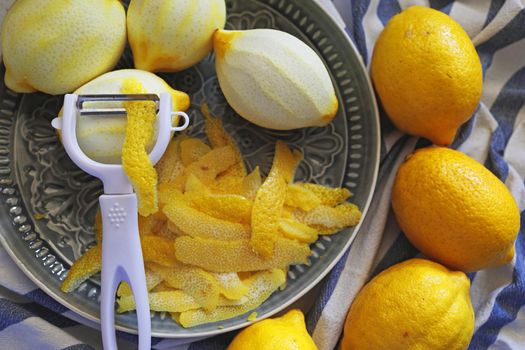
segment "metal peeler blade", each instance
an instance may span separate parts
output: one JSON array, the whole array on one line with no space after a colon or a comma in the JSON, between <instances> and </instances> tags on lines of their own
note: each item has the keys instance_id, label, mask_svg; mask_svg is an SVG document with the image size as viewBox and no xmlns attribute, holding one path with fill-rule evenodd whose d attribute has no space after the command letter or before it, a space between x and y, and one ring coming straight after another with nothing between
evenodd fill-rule
<instances>
[{"instance_id":1,"label":"metal peeler blade","mask_svg":"<svg viewBox=\"0 0 525 350\"><path fill-rule=\"evenodd\" d=\"M127 116L125 108L84 108L84 103L89 102L107 102L130 101L150 101L155 102L157 114L159 110L159 97L155 94L101 94L97 95L79 95L77 101L76 106L81 116Z\"/></svg>"}]
</instances>

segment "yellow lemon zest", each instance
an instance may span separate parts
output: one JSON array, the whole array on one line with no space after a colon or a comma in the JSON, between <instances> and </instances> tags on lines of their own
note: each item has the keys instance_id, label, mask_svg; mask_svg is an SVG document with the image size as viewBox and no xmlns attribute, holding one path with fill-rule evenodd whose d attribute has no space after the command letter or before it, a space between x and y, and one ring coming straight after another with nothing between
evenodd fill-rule
<instances>
[{"instance_id":1,"label":"yellow lemon zest","mask_svg":"<svg viewBox=\"0 0 525 350\"><path fill-rule=\"evenodd\" d=\"M296 184L290 184L287 188L285 201L285 205L302 209L306 211L311 210L320 205L321 205L321 201L315 193L309 190L303 186Z\"/></svg>"},{"instance_id":2,"label":"yellow lemon zest","mask_svg":"<svg viewBox=\"0 0 525 350\"><path fill-rule=\"evenodd\" d=\"M164 206L163 211L171 222L177 226L180 230L193 237L197 237L221 240L226 240L246 238L250 237L249 227L241 224L216 218L191 207L181 201L174 201Z\"/></svg>"},{"instance_id":3,"label":"yellow lemon zest","mask_svg":"<svg viewBox=\"0 0 525 350\"><path fill-rule=\"evenodd\" d=\"M150 269L146 268L145 271L147 290L150 291L161 283L162 279L160 275ZM117 296L119 297L132 296L132 291L130 287L127 282L122 282L117 290Z\"/></svg>"},{"instance_id":4,"label":"yellow lemon zest","mask_svg":"<svg viewBox=\"0 0 525 350\"><path fill-rule=\"evenodd\" d=\"M200 158L206 154L212 149L201 140L194 138L188 138L181 141L180 146L180 152L182 163L187 166L196 161Z\"/></svg>"},{"instance_id":5,"label":"yellow lemon zest","mask_svg":"<svg viewBox=\"0 0 525 350\"><path fill-rule=\"evenodd\" d=\"M245 296L249 289L247 285L242 281L237 273L232 272L230 273L216 273L215 275L218 281L220 288L221 294L225 296L227 299L234 300L238 300Z\"/></svg>"},{"instance_id":6,"label":"yellow lemon zest","mask_svg":"<svg viewBox=\"0 0 525 350\"><path fill-rule=\"evenodd\" d=\"M198 238L194 238L187 236L183 236L175 238L175 246L176 256L178 260L184 263L201 267L209 271L218 272L228 272L255 271L276 268L282 268L291 264L307 263L307 259L311 252L308 245L297 241L280 237L275 240L271 258L263 258L258 255L252 250L249 239L229 240L218 240Z\"/></svg>"},{"instance_id":7,"label":"yellow lemon zest","mask_svg":"<svg viewBox=\"0 0 525 350\"><path fill-rule=\"evenodd\" d=\"M273 251L274 243L280 235L278 230L279 220L284 203L288 183L292 181L296 167L301 157L296 153L292 153L285 143L279 141L276 143L275 154L272 167L268 176L258 190L254 202L252 212L252 230L251 243L254 250L263 257L268 258L272 257Z\"/></svg>"},{"instance_id":8,"label":"yellow lemon zest","mask_svg":"<svg viewBox=\"0 0 525 350\"><path fill-rule=\"evenodd\" d=\"M260 171L258 165L254 170L243 179L242 186L242 193L244 197L248 198L253 200L255 198L256 194L262 183Z\"/></svg>"},{"instance_id":9,"label":"yellow lemon zest","mask_svg":"<svg viewBox=\"0 0 525 350\"><path fill-rule=\"evenodd\" d=\"M257 307L273 293L286 279L284 272L279 269L271 269L273 270L259 272L248 278L246 282L248 286L247 297L248 301L241 305L227 306L218 307L212 311L208 312L202 309L192 310L181 313L178 322L184 327L189 327L204 323L218 321L233 317L244 313Z\"/></svg>"},{"instance_id":10,"label":"yellow lemon zest","mask_svg":"<svg viewBox=\"0 0 525 350\"><path fill-rule=\"evenodd\" d=\"M230 146L234 153L235 161L233 165L218 176L215 188L222 192L240 194L242 191L242 182L247 173L242 155L235 141L230 134L227 133L220 119L211 115L207 104L203 104L201 107L201 113L203 114L205 121L205 133L213 148L217 148L225 146Z\"/></svg>"},{"instance_id":11,"label":"yellow lemon zest","mask_svg":"<svg viewBox=\"0 0 525 350\"><path fill-rule=\"evenodd\" d=\"M61 290L66 293L72 291L82 284L86 280L101 270L101 251L102 253L101 245L96 245L91 248L78 259L68 272L67 276L61 286Z\"/></svg>"},{"instance_id":12,"label":"yellow lemon zest","mask_svg":"<svg viewBox=\"0 0 525 350\"><path fill-rule=\"evenodd\" d=\"M165 266L173 266L177 265L177 261L175 257L175 253L172 241L164 237L152 235L142 235L141 238L141 244L142 248L143 258L145 262L151 262L159 264Z\"/></svg>"},{"instance_id":13,"label":"yellow lemon zest","mask_svg":"<svg viewBox=\"0 0 525 350\"><path fill-rule=\"evenodd\" d=\"M187 311L193 309L198 309L200 306L192 297L179 290L173 290L169 291L154 292L148 294L150 310L155 311L180 312ZM117 312L121 313L133 310L135 309L135 304L133 296L126 296L118 298L118 307Z\"/></svg>"},{"instance_id":14,"label":"yellow lemon zest","mask_svg":"<svg viewBox=\"0 0 525 350\"><path fill-rule=\"evenodd\" d=\"M207 310L212 310L218 306L221 289L217 280L213 274L200 268L192 266L187 266L180 263L172 267L166 267L155 264L149 264L148 267L161 274L162 278L170 287L182 290L187 294L193 297L198 304L203 308Z\"/></svg>"},{"instance_id":15,"label":"yellow lemon zest","mask_svg":"<svg viewBox=\"0 0 525 350\"><path fill-rule=\"evenodd\" d=\"M294 185L305 189L313 193L320 200L320 204L332 207L337 205L347 200L352 194L348 189L344 188L333 188L317 184L311 183L296 183L292 185Z\"/></svg>"},{"instance_id":16,"label":"yellow lemon zest","mask_svg":"<svg viewBox=\"0 0 525 350\"><path fill-rule=\"evenodd\" d=\"M138 210L141 216L148 216L158 211L157 188L157 174L150 160L146 151L146 147L153 135L154 131L153 127L156 117L155 104L150 101L139 102L133 101L131 102L125 102L124 106L127 112L127 124L126 135L122 150L122 166L132 185L137 194L138 204ZM131 94L146 93L144 86L136 79L130 78L123 81L122 93L127 94Z\"/></svg>"}]
</instances>

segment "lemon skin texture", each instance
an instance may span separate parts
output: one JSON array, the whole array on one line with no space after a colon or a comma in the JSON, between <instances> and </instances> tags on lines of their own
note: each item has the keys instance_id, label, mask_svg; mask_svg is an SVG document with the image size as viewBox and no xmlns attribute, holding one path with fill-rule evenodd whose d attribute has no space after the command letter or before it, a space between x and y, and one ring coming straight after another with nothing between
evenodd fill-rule
<instances>
[{"instance_id":1,"label":"lemon skin texture","mask_svg":"<svg viewBox=\"0 0 525 350\"><path fill-rule=\"evenodd\" d=\"M474 327L474 314L469 294L470 281L463 272L453 272L441 265L425 259L411 259L393 266L379 274L363 287L354 300L345 322L343 337L340 350L466 350L471 340Z\"/></svg>"},{"instance_id":2,"label":"lemon skin texture","mask_svg":"<svg viewBox=\"0 0 525 350\"><path fill-rule=\"evenodd\" d=\"M117 0L17 0L7 13L2 26L1 37L3 60L6 67L5 82L7 87L14 91L23 93L39 91L54 95L71 92L92 79L112 69L117 63L124 49L126 41L126 22L124 6Z\"/></svg>"},{"instance_id":3,"label":"lemon skin texture","mask_svg":"<svg viewBox=\"0 0 525 350\"><path fill-rule=\"evenodd\" d=\"M371 74L376 91L388 116L398 129L406 133L427 138L437 145L449 145L453 140L459 126L469 119L477 107L482 91L482 66L474 46L466 33L459 24L447 15L437 10L419 6L413 6L394 16L387 24L376 43L371 62Z\"/></svg>"},{"instance_id":4,"label":"lemon skin texture","mask_svg":"<svg viewBox=\"0 0 525 350\"><path fill-rule=\"evenodd\" d=\"M250 326L239 333L226 350L317 350L316 346L306 329L303 312L293 309L288 312L283 316L258 322Z\"/></svg>"},{"instance_id":5,"label":"lemon skin texture","mask_svg":"<svg viewBox=\"0 0 525 350\"><path fill-rule=\"evenodd\" d=\"M418 150L407 157L400 167L393 185L392 204L395 215L400 226L412 244L428 257L451 268L466 271L474 271L507 263L514 257L514 244L520 225L520 216L518 207L512 195L503 183L481 164L461 152L441 147L430 147Z\"/></svg>"},{"instance_id":6,"label":"lemon skin texture","mask_svg":"<svg viewBox=\"0 0 525 350\"><path fill-rule=\"evenodd\" d=\"M187 68L197 63L205 57L212 50L212 37L215 30L224 28L226 17L226 6L224 0L131 0L127 15L128 36L133 55L135 68L155 72L176 72Z\"/></svg>"}]
</instances>

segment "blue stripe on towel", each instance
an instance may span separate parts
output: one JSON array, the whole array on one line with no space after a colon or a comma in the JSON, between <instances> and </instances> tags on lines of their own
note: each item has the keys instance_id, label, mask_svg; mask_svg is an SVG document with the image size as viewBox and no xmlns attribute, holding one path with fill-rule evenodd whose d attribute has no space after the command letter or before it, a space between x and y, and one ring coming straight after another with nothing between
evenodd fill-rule
<instances>
[{"instance_id":1,"label":"blue stripe on towel","mask_svg":"<svg viewBox=\"0 0 525 350\"><path fill-rule=\"evenodd\" d=\"M40 289L39 288L24 295L27 298L49 309L59 313L63 313L69 310L68 308L59 303L52 298L46 294Z\"/></svg>"},{"instance_id":2,"label":"blue stripe on towel","mask_svg":"<svg viewBox=\"0 0 525 350\"><path fill-rule=\"evenodd\" d=\"M138 344L138 336L135 334L133 334L117 330L116 333L117 338L126 340L127 342L131 343ZM163 338L153 337L151 338L151 342L152 346L157 344L163 340Z\"/></svg>"},{"instance_id":3,"label":"blue stripe on towel","mask_svg":"<svg viewBox=\"0 0 525 350\"><path fill-rule=\"evenodd\" d=\"M498 126L492 136L489 153L490 154L485 165L503 181L506 180L508 173L508 166L503 158L503 154L509 139L512 133L514 124L519 111L524 105L525 101L525 97L522 91L525 81L525 67L523 67L512 76L506 83L493 104L490 110L498 122Z\"/></svg>"},{"instance_id":4,"label":"blue stripe on towel","mask_svg":"<svg viewBox=\"0 0 525 350\"><path fill-rule=\"evenodd\" d=\"M6 299L0 298L0 331L7 327L20 322L31 317L38 317L59 328L64 328L79 325L76 321L70 319L60 314L61 313L50 312L49 308L44 305L33 303L29 303L19 304Z\"/></svg>"},{"instance_id":5,"label":"blue stripe on towel","mask_svg":"<svg viewBox=\"0 0 525 350\"><path fill-rule=\"evenodd\" d=\"M349 38L356 48L357 48L357 44L354 38L352 30L348 27L344 27L346 28L344 29Z\"/></svg>"},{"instance_id":6,"label":"blue stripe on towel","mask_svg":"<svg viewBox=\"0 0 525 350\"><path fill-rule=\"evenodd\" d=\"M325 277L317 299L308 314L306 321L307 328L310 333L314 332L315 327L321 315L324 308L330 299L341 274L345 266L348 256L350 250L347 250L343 256L334 267L330 273Z\"/></svg>"},{"instance_id":7,"label":"blue stripe on towel","mask_svg":"<svg viewBox=\"0 0 525 350\"><path fill-rule=\"evenodd\" d=\"M485 23L484 23L483 27L486 27L494 18L500 10L504 4L505 0L492 0L490 6Z\"/></svg>"},{"instance_id":8,"label":"blue stripe on towel","mask_svg":"<svg viewBox=\"0 0 525 350\"><path fill-rule=\"evenodd\" d=\"M206 339L192 343L188 348L188 350L224 350L228 344L230 344L234 337L239 331L235 331L215 336L216 337Z\"/></svg>"},{"instance_id":9,"label":"blue stripe on towel","mask_svg":"<svg viewBox=\"0 0 525 350\"><path fill-rule=\"evenodd\" d=\"M380 1L377 8L377 14L379 18L383 25L384 27L391 17L392 17L398 13L401 12L401 6L400 6L398 1L396 0L380 0Z\"/></svg>"},{"instance_id":10,"label":"blue stripe on towel","mask_svg":"<svg viewBox=\"0 0 525 350\"><path fill-rule=\"evenodd\" d=\"M368 57L366 41L366 37L364 31L363 22L363 18L370 4L370 0L351 0L351 4L353 17L353 28L349 28L353 38L356 46L359 52L363 59L365 66L368 62Z\"/></svg>"},{"instance_id":11,"label":"blue stripe on towel","mask_svg":"<svg viewBox=\"0 0 525 350\"><path fill-rule=\"evenodd\" d=\"M525 37L525 9L523 9L503 28L496 33L496 34L486 41L477 46L476 48L480 57L484 73L491 64L494 54L500 49L509 45Z\"/></svg>"},{"instance_id":12,"label":"blue stripe on towel","mask_svg":"<svg viewBox=\"0 0 525 350\"><path fill-rule=\"evenodd\" d=\"M346 262L350 249L343 256L333 269L321 283L321 287L318 298L307 315L306 320L307 329L311 333L313 332L326 304L331 296ZM408 135L403 136L395 143L390 151L381 162L380 170L378 176L378 183L383 182L390 174L390 169L392 168L404 147L406 143L410 138ZM373 207L369 207L369 212L373 212Z\"/></svg>"},{"instance_id":13,"label":"blue stripe on towel","mask_svg":"<svg viewBox=\"0 0 525 350\"><path fill-rule=\"evenodd\" d=\"M407 135L404 135L398 139L392 147L390 151L386 154L384 158L381 159L379 172L378 176L377 183L380 183L385 180L385 178L389 176L391 172L391 169L394 165L405 145L411 137Z\"/></svg>"},{"instance_id":14,"label":"blue stripe on towel","mask_svg":"<svg viewBox=\"0 0 525 350\"><path fill-rule=\"evenodd\" d=\"M430 0L429 3L431 8L433 8L441 11L447 14L449 14L451 9L454 2L453 0L445 0L447 1L439 0Z\"/></svg>"},{"instance_id":15,"label":"blue stripe on towel","mask_svg":"<svg viewBox=\"0 0 525 350\"><path fill-rule=\"evenodd\" d=\"M10 326L18 323L32 316L32 313L21 307L22 306L4 298L0 298L0 331L1 331Z\"/></svg>"},{"instance_id":16,"label":"blue stripe on towel","mask_svg":"<svg viewBox=\"0 0 525 350\"><path fill-rule=\"evenodd\" d=\"M471 273L467 273L467 275L470 281L471 285L472 285L477 274L477 272L469 272Z\"/></svg>"},{"instance_id":17,"label":"blue stripe on towel","mask_svg":"<svg viewBox=\"0 0 525 350\"><path fill-rule=\"evenodd\" d=\"M455 139L451 145L451 148L456 149L464 143L468 138L471 134L475 124L475 122L477 118L477 109L476 111L471 118L461 126L456 135ZM478 108L479 110L479 106L478 104Z\"/></svg>"},{"instance_id":18,"label":"blue stripe on towel","mask_svg":"<svg viewBox=\"0 0 525 350\"><path fill-rule=\"evenodd\" d=\"M419 252L408 240L404 233L400 232L396 239L388 251L382 259L377 265L371 276L374 276L393 265L401 262L415 257Z\"/></svg>"},{"instance_id":19,"label":"blue stripe on towel","mask_svg":"<svg viewBox=\"0 0 525 350\"><path fill-rule=\"evenodd\" d=\"M470 345L469 350L473 350L486 349L495 342L500 331L504 326L515 320L518 312L525 304L525 293L522 292L525 290L525 211L521 213L521 230L515 245L516 253L516 261L514 270L512 283L503 289L496 298L494 306L489 319L475 332Z\"/></svg>"}]
</instances>

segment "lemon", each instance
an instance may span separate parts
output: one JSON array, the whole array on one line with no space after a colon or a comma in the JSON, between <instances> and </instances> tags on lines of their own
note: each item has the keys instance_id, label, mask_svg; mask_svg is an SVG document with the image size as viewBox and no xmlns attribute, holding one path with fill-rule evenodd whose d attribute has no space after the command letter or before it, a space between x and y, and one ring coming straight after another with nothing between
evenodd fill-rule
<instances>
[{"instance_id":1,"label":"lemon","mask_svg":"<svg viewBox=\"0 0 525 350\"><path fill-rule=\"evenodd\" d=\"M360 350L364 349L377 350L439 350L443 349L452 350L467 349L474 329L474 315L469 293L470 281L463 272L453 272L438 264L424 259L412 259L393 266L379 274L363 287L353 302L345 322L341 350Z\"/></svg>"},{"instance_id":2,"label":"lemon","mask_svg":"<svg viewBox=\"0 0 525 350\"><path fill-rule=\"evenodd\" d=\"M376 42L371 63L371 73L376 90L389 117L400 130L413 135L426 137L438 145L446 145L451 143L459 126L468 120L477 107L482 91L482 67L476 51L470 39L460 25L447 15L439 11L419 6L413 6L393 17L388 23Z\"/></svg>"},{"instance_id":3,"label":"lemon","mask_svg":"<svg viewBox=\"0 0 525 350\"><path fill-rule=\"evenodd\" d=\"M226 8L224 0L132 0L129 5L127 17L128 36L136 68L154 72L166 72L179 71L194 65L206 56L212 50L212 37L215 30L224 27L226 18Z\"/></svg>"},{"instance_id":4,"label":"lemon","mask_svg":"<svg viewBox=\"0 0 525 350\"><path fill-rule=\"evenodd\" d=\"M29 92L40 91L50 94L61 94L70 92L99 75L112 69L116 64L124 49L126 40L126 22L124 6L117 0L18 0L9 10L2 26L1 41L4 63L6 67L5 82L7 87L17 92Z\"/></svg>"},{"instance_id":5,"label":"lemon","mask_svg":"<svg viewBox=\"0 0 525 350\"><path fill-rule=\"evenodd\" d=\"M239 333L226 350L317 350L316 346L306 329L303 313L300 310L294 309L288 312L283 316L258 322L250 326Z\"/></svg>"},{"instance_id":6,"label":"lemon","mask_svg":"<svg viewBox=\"0 0 525 350\"><path fill-rule=\"evenodd\" d=\"M83 116L77 118L77 137L79 145L87 156L99 162L117 164L121 162L121 152L124 142L126 131L126 118L115 116ZM189 106L189 96L183 92L175 90L168 85L164 80L152 73L133 69L123 69L104 74L75 90L74 94L123 94L123 87L125 82L130 79L135 80L142 85L147 93L159 94L164 92L172 94L172 111L185 111ZM122 107L122 103L98 103L97 107ZM95 103L90 106L93 107Z\"/></svg>"},{"instance_id":7,"label":"lemon","mask_svg":"<svg viewBox=\"0 0 525 350\"><path fill-rule=\"evenodd\" d=\"M255 29L243 31L218 30L214 35L213 43L216 56L215 68L220 86L228 102L239 115L257 125L267 128L284 130L327 125L335 117L338 107L338 101L328 71L315 51L299 39L285 32L269 29Z\"/></svg>"},{"instance_id":8,"label":"lemon","mask_svg":"<svg viewBox=\"0 0 525 350\"><path fill-rule=\"evenodd\" d=\"M467 271L473 271L506 263L512 259L514 252L514 244L520 225L520 214L515 200L502 182L482 165L461 152L446 148L424 148L417 151L407 158L399 169L393 186L392 203L395 214L400 226L414 246L427 256L451 268Z\"/></svg>"}]
</instances>

